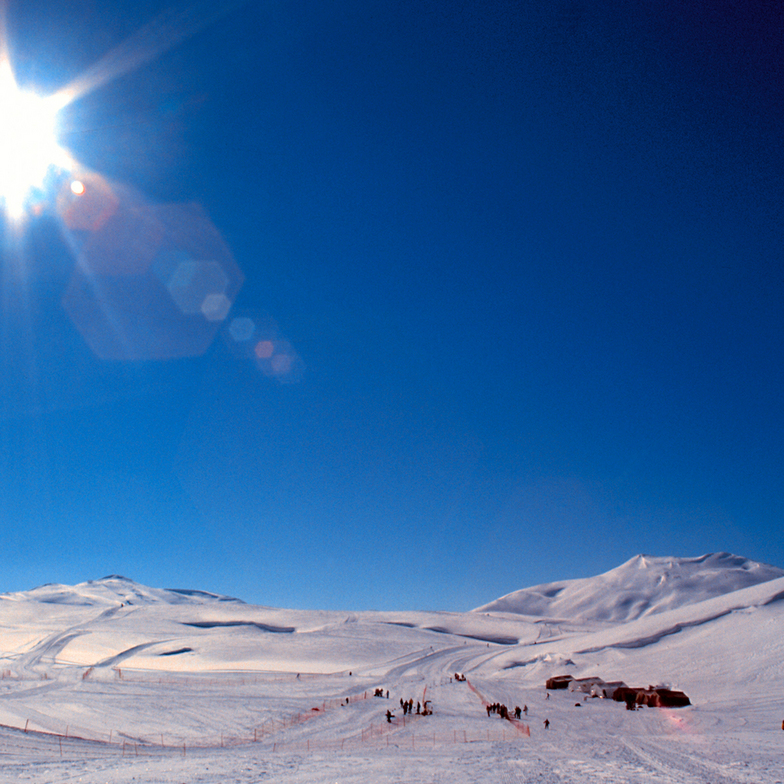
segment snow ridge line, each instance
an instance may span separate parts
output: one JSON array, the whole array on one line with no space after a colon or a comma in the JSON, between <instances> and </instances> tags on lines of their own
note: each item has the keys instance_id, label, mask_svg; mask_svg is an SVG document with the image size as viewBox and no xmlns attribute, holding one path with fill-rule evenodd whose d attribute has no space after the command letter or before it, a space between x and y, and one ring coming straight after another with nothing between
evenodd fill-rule
<instances>
[{"instance_id":1,"label":"snow ridge line","mask_svg":"<svg viewBox=\"0 0 784 784\"><path fill-rule=\"evenodd\" d=\"M784 599L784 590L768 598L763 602L751 605L741 604L721 610L704 617L688 621L677 622L663 630L639 638L582 649L574 652L580 654L593 653L612 648L630 649L644 647L658 642L665 637L678 633L685 629L697 627L721 618L740 610L745 610L751 607L764 607Z\"/></svg>"},{"instance_id":2,"label":"snow ridge line","mask_svg":"<svg viewBox=\"0 0 784 784\"><path fill-rule=\"evenodd\" d=\"M707 616L692 620L677 622L665 628L650 634L610 643L583 648L571 652L575 654L591 654L612 649L629 649L642 648L656 643L667 637L678 633L686 629L697 627L714 621L738 611L768 606L777 602L784 600L784 591L780 591L757 604L740 604L712 613ZM512 661L504 665L503 669L512 669L542 662L542 654L529 659Z\"/></svg>"}]
</instances>

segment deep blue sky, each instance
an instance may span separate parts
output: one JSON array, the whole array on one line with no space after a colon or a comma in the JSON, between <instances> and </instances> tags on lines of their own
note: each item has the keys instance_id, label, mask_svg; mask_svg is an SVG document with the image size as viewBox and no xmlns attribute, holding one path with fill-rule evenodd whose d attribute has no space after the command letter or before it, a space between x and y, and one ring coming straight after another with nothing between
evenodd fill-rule
<instances>
[{"instance_id":1,"label":"deep blue sky","mask_svg":"<svg viewBox=\"0 0 784 784\"><path fill-rule=\"evenodd\" d=\"M383 1L202 3L176 16L156 1L10 0L7 39L18 82L49 93L88 73L107 73L107 52L162 51L90 92L64 109L62 141L79 161L151 205L196 201L220 233L246 280L207 351L191 358L106 360L91 351L63 302L80 251L52 206L29 221L22 241L5 229L0 377L0 591L22 590L46 582L74 583L116 572L154 586L208 589L263 604L305 608L466 610L526 585L605 572L638 553L691 556L722 549L784 567L784 154L784 20L780 4L716 1L689 10L680 2L387 2ZM295 357L292 375L271 375L239 349L228 328L250 317Z\"/></svg>"}]
</instances>

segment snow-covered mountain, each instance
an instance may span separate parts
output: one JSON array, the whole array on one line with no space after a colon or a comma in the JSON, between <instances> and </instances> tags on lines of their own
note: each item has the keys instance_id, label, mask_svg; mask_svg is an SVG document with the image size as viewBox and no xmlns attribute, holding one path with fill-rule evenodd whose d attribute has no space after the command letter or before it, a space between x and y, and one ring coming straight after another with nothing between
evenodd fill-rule
<instances>
[{"instance_id":1,"label":"snow-covered mountain","mask_svg":"<svg viewBox=\"0 0 784 784\"><path fill-rule=\"evenodd\" d=\"M132 605L165 604L177 605L222 602L243 603L239 599L198 590L150 588L120 575L111 575L100 579L89 581L71 586L59 584L47 584L28 591L0 594L0 601L31 601L43 603L91 607L106 606L113 607L119 604Z\"/></svg>"},{"instance_id":2,"label":"snow-covered mountain","mask_svg":"<svg viewBox=\"0 0 784 784\"><path fill-rule=\"evenodd\" d=\"M784 570L728 553L715 553L692 558L658 557L638 555L614 569L594 577L549 583L515 591L476 609L475 612L505 612L529 616L591 621L625 622L699 602L784 576Z\"/></svg>"},{"instance_id":3,"label":"snow-covered mountain","mask_svg":"<svg viewBox=\"0 0 784 784\"><path fill-rule=\"evenodd\" d=\"M291 610L258 606L201 591L152 589L116 575L74 586L52 585L0 596L0 780L112 782L155 781L162 784L279 781L285 784L413 780L467 784L493 777L510 782L538 780L544 784L603 781L619 784L774 784L781 781L781 689L784 679L784 571L725 553L689 559L638 557L601 576L528 588L500 611L492 603L479 612L350 612ZM623 681L630 685L662 684L686 692L693 704L687 708L630 712L614 701L544 690L546 678L558 675ZM486 710L492 703L526 706L527 715L518 722L503 721ZM403 716L399 707L403 698L429 704L434 714Z\"/></svg>"}]
</instances>

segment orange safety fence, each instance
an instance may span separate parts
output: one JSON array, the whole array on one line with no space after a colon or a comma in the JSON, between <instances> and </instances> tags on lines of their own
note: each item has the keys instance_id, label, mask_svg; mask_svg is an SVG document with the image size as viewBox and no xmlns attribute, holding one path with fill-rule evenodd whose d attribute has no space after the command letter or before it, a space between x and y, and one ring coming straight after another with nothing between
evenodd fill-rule
<instances>
[{"instance_id":1,"label":"orange safety fence","mask_svg":"<svg viewBox=\"0 0 784 784\"><path fill-rule=\"evenodd\" d=\"M176 749L186 754L188 748L216 748L261 743L273 751L323 749L346 749L372 743L411 748L440 744L503 741L513 740L521 734L530 737L530 727L509 717L509 722L484 729L437 731L441 725L425 730L429 720L417 714L392 718L390 722L374 723L350 735L336 739L287 740L275 736L312 720L333 709L368 699L370 693L366 690L350 696L323 700L309 710L278 719L268 719L255 726L245 727L239 732L223 732L208 736L186 738L168 734L142 735L113 730L103 732L59 722L55 717L40 717L26 720L23 726L0 724L1 728L20 731L29 737L57 739L60 748L77 743L122 750L123 754ZM202 684L212 679L197 676L175 675L171 678L181 684L191 682ZM132 672L133 682L156 682L156 678L148 673ZM486 708L490 703L473 683L465 681ZM259 677L239 676L238 681L265 682L269 674L265 673ZM273 673L275 681L278 675L297 678L293 673ZM93 671L91 667L83 672L83 679L89 678ZM426 701L428 685L422 691L422 703ZM125 673L118 669L116 677L125 679ZM11 671L3 671L2 677L11 677ZM224 684L225 679L213 679ZM509 723L514 729L510 734Z\"/></svg>"},{"instance_id":2,"label":"orange safety fence","mask_svg":"<svg viewBox=\"0 0 784 784\"><path fill-rule=\"evenodd\" d=\"M428 727L430 720L421 714L393 717L390 722L373 723L353 734L337 739L314 738L302 740L289 740L275 737L287 730L298 727L336 707L368 699L368 691L347 698L326 700L310 710L280 719L269 719L254 727L239 734L226 732L209 736L185 738L164 733L142 736L115 731L99 732L65 724L58 728L56 719L32 721L26 720L23 727L0 724L3 729L19 731L29 737L57 739L61 755L64 741L69 749L80 748L72 744L81 742L83 749L101 747L120 751L124 754L154 753L166 750L187 753L187 749L224 748L261 742L270 751L330 750L360 748L368 743L405 748L421 748L458 743L514 741L520 732L530 737L530 729L520 722L510 721L515 730L510 732L506 723L486 728L473 728L444 732L442 726ZM486 705L486 700L470 682L469 686ZM428 693L426 686L422 695L423 701Z\"/></svg>"},{"instance_id":3,"label":"orange safety fence","mask_svg":"<svg viewBox=\"0 0 784 784\"><path fill-rule=\"evenodd\" d=\"M527 737L530 737L530 726L523 722L508 715L506 717L508 722L512 724L516 730ZM473 693L476 694L482 703L483 707L488 708L491 704L487 698L466 678L466 683Z\"/></svg>"},{"instance_id":4,"label":"orange safety fence","mask_svg":"<svg viewBox=\"0 0 784 784\"><path fill-rule=\"evenodd\" d=\"M396 747L400 749L425 749L448 745L489 742L514 742L520 736L505 725L499 725L483 730L475 728L448 732L428 731L395 734L388 731L386 724L372 724L356 735L331 739L315 738L291 741L282 740L268 741L262 746L267 752L278 753L312 751L360 750L371 744L377 747ZM212 739L175 739L162 734L157 741L125 738L117 736L111 741L91 739L72 734L67 735L30 729L17 737L16 750L23 754L26 745L18 741L22 736L35 745L35 750L39 752L43 750L42 744L50 749L59 749L59 755L97 755L116 754L124 756L157 755L165 753L187 754L188 750L200 750L235 747L240 744L247 745L253 742L250 738L224 737ZM15 729L1 724L4 729ZM4 737L4 748L8 745Z\"/></svg>"},{"instance_id":5,"label":"orange safety fence","mask_svg":"<svg viewBox=\"0 0 784 784\"><path fill-rule=\"evenodd\" d=\"M214 671L212 677L207 673L177 673L169 671L143 670L135 668L131 670L117 667L112 669L116 677L124 682L135 683L191 685L223 685L228 677L241 685L263 684L274 682L288 682L350 677L350 673L342 672L317 673L280 671L240 671L234 670ZM90 678L94 674L92 666L82 675L83 679Z\"/></svg>"},{"instance_id":6,"label":"orange safety fence","mask_svg":"<svg viewBox=\"0 0 784 784\"><path fill-rule=\"evenodd\" d=\"M66 739L88 741L107 744L120 743L135 744L140 747L158 746L164 748L170 745L181 746L184 741L180 738L175 738L164 733L153 736L134 736L113 730L101 732L59 722L54 718L50 720L41 719L34 721L26 720L23 726L0 724L2 728ZM223 733L209 740L205 738L188 744L193 747L224 747L259 742L285 730L301 725L333 708L352 704L368 699L368 692L359 693L345 698L325 700L310 710L279 719L268 719L242 735Z\"/></svg>"}]
</instances>

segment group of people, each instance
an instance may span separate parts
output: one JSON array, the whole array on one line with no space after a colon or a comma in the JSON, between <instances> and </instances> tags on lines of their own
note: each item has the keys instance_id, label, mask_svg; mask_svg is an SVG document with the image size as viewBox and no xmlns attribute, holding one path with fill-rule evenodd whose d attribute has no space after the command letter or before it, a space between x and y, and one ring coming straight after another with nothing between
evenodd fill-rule
<instances>
[{"instance_id":1,"label":"group of people","mask_svg":"<svg viewBox=\"0 0 784 784\"><path fill-rule=\"evenodd\" d=\"M528 706L524 704L523 708L516 706L514 711L510 711L506 705L497 702L486 706L488 718L493 713L507 720L521 720L523 715L528 716ZM414 699L404 700L400 698L400 705L404 716L412 714L427 716L433 713L429 700L425 700L423 704L418 701L414 710ZM389 691L384 692L383 688L374 688L374 697L389 698ZM466 682L466 675L455 673L454 680L458 682ZM387 723L391 723L394 716L392 710L386 710ZM549 719L544 719L544 728L548 729L550 724ZM781 727L784 731L784 721ZM346 703L350 702L347 697Z\"/></svg>"},{"instance_id":2,"label":"group of people","mask_svg":"<svg viewBox=\"0 0 784 784\"><path fill-rule=\"evenodd\" d=\"M488 718L493 713L495 713L503 719L509 720L513 715L516 720L520 720L523 713L527 716L528 711L527 704L522 709L517 705L512 715L506 705L498 703L486 705L486 707Z\"/></svg>"},{"instance_id":3,"label":"group of people","mask_svg":"<svg viewBox=\"0 0 784 784\"><path fill-rule=\"evenodd\" d=\"M427 716L432 714L432 710L429 708L430 702L429 700L425 700L423 706L418 700L416 703L416 715L423 715ZM401 697L400 704L404 715L413 713L413 698L405 702Z\"/></svg>"},{"instance_id":4,"label":"group of people","mask_svg":"<svg viewBox=\"0 0 784 784\"><path fill-rule=\"evenodd\" d=\"M428 716L433 714L430 700L425 700L424 703L416 702L416 715ZM414 713L414 702L412 698L406 701L401 698L400 701L400 705L403 711L403 716ZM388 723L391 723L394 714L389 710L386 711L386 716Z\"/></svg>"}]
</instances>

